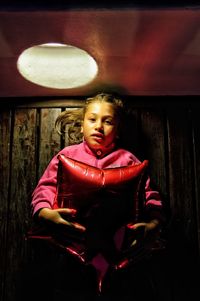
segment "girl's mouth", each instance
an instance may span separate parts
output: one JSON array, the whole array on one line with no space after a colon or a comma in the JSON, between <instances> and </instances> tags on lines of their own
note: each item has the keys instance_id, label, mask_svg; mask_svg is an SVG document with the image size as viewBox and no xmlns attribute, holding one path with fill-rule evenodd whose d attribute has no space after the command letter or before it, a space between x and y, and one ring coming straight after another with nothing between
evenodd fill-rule
<instances>
[{"instance_id":1,"label":"girl's mouth","mask_svg":"<svg viewBox=\"0 0 200 301\"><path fill-rule=\"evenodd\" d=\"M102 142L103 141L103 137L101 136L93 135L92 137L95 141L100 142Z\"/></svg>"},{"instance_id":2,"label":"girl's mouth","mask_svg":"<svg viewBox=\"0 0 200 301\"><path fill-rule=\"evenodd\" d=\"M104 139L104 135L100 133L95 133L97 134L93 134L91 135L93 139L94 138L95 140L99 140L102 141Z\"/></svg>"}]
</instances>

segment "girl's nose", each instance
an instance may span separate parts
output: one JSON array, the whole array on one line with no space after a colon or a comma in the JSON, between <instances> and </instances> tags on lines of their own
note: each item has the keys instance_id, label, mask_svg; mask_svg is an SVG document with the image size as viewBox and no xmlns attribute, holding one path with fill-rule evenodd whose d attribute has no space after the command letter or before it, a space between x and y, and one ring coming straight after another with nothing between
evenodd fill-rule
<instances>
[{"instance_id":1,"label":"girl's nose","mask_svg":"<svg viewBox=\"0 0 200 301\"><path fill-rule=\"evenodd\" d=\"M96 124L95 128L97 129L95 130L100 130L98 131L103 130L103 123L100 121L99 120Z\"/></svg>"}]
</instances>

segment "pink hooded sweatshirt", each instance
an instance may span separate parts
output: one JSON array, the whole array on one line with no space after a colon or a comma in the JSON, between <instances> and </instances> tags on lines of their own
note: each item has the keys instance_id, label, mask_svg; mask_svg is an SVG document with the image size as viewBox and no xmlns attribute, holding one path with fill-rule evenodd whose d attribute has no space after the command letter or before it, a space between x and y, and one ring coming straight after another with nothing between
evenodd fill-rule
<instances>
[{"instance_id":1,"label":"pink hooded sweatshirt","mask_svg":"<svg viewBox=\"0 0 200 301\"><path fill-rule=\"evenodd\" d=\"M70 146L68 146L61 150L58 154L63 154L68 157L82 162L89 165L99 168L104 169L109 168L113 168L133 165L140 162L132 153L126 150L122 149L117 149L113 151L101 158L91 150L88 146L85 141L82 143ZM31 203L32 207L33 215L42 208L52 208L54 203L56 192L57 185L57 181L58 159L56 154L50 162L32 194L32 201ZM150 179L148 178L146 182L145 192L146 198L145 207L150 210L149 219L157 218L162 220L162 215L160 214L162 207L162 203L159 192L151 189L150 184Z\"/></svg>"}]
</instances>

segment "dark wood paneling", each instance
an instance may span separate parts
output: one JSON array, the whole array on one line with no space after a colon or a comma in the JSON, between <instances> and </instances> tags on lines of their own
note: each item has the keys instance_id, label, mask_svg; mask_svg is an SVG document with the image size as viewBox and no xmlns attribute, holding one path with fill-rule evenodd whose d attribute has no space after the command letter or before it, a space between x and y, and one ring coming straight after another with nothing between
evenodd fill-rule
<instances>
[{"instance_id":1,"label":"dark wood paneling","mask_svg":"<svg viewBox=\"0 0 200 301\"><path fill-rule=\"evenodd\" d=\"M124 122L123 126L122 124L123 132L124 130L126 134L123 133L122 142L122 147L129 150L130 151L136 155L136 158L137 156L139 160L142 160L139 144L139 138L140 118L140 114L139 109L133 106L132 107L130 101L129 103L129 109L127 109L128 117Z\"/></svg>"},{"instance_id":2,"label":"dark wood paneling","mask_svg":"<svg viewBox=\"0 0 200 301\"><path fill-rule=\"evenodd\" d=\"M195 109L197 110L192 110L191 114L192 124L192 130L193 136L192 143L194 155L194 175L192 178L193 185L195 186L195 198L194 207L195 207L194 211L195 213L193 217L193 220L195 228L195 233L197 232L197 240L198 248L197 246L198 258L198 262L199 263L200 251L200 155L199 157L200 151L200 128L199 115L200 109ZM196 267L197 274L195 285L198 289L197 294L200 295L200 272L199 265L198 263L197 266L196 264L197 268Z\"/></svg>"},{"instance_id":3,"label":"dark wood paneling","mask_svg":"<svg viewBox=\"0 0 200 301\"><path fill-rule=\"evenodd\" d=\"M141 153L144 159L149 159L149 166L150 174L153 186L154 187L161 192L163 198L167 199L167 192L168 192L166 172L166 158L165 131L165 118L163 110L147 109L143 109L141 112L141 132L140 143Z\"/></svg>"},{"instance_id":4,"label":"dark wood paneling","mask_svg":"<svg viewBox=\"0 0 200 301\"><path fill-rule=\"evenodd\" d=\"M38 167L39 177L40 177L44 171L47 165L52 158L61 148L61 138L59 134L56 131L54 127L55 121L57 117L61 112L61 109L48 109L43 108L42 110L41 108L40 122L40 126L39 147L39 169Z\"/></svg>"},{"instance_id":5,"label":"dark wood paneling","mask_svg":"<svg viewBox=\"0 0 200 301\"><path fill-rule=\"evenodd\" d=\"M171 279L174 290L174 300L185 300L187 295L189 300L193 300L196 289L195 284L196 280L194 274L198 273L197 262L198 251L197 240L197 230L195 220L195 216L194 205L195 201L194 196L194 172L193 165L192 142L191 122L189 109L175 106L171 110L167 110L169 153L169 196L172 215L171 223L171 227L169 235L170 247L169 246L171 270L173 267L173 274Z\"/></svg>"},{"instance_id":6,"label":"dark wood paneling","mask_svg":"<svg viewBox=\"0 0 200 301\"><path fill-rule=\"evenodd\" d=\"M171 261L165 275L161 280L157 280L156 286L165 289L165 280L171 288L166 292L164 300L171 301L185 300L185 295L189 293L185 287L192 284L188 276L183 280L184 271L191 272L186 266L198 261L199 255L200 208L199 204L200 188L200 164L199 160L200 144L199 140L200 134L200 127L198 106L175 104L166 102L160 108L157 104L141 102L139 106L130 103L132 119L127 124L126 146L141 160L148 159L150 163L150 172L152 183L160 192L166 204L170 209L172 214L168 224L169 252ZM12 107L12 111L1 109L0 114L0 212L0 237L1 241L0 248L0 265L1 297L2 301L15 301L18 294L18 288L21 288L20 277L23 267L34 261L34 252L30 254L25 237L26 232L31 222L31 213L30 208L31 194L36 185L37 181L51 159L64 145L54 127L55 120L62 109L73 109L73 102L71 101L68 106L66 101L66 106L48 103L46 107L44 103L39 107L35 104L29 107ZM75 102L74 107L81 107L80 103ZM71 144L65 136L65 145ZM169 273L173 269L173 277ZM41 251L43 257L45 251ZM161 288L159 292L162 297Z\"/></svg>"},{"instance_id":7,"label":"dark wood paneling","mask_svg":"<svg viewBox=\"0 0 200 301\"><path fill-rule=\"evenodd\" d=\"M194 221L194 201L194 173L193 166L192 143L192 136L190 115L188 109L183 109L174 107L173 110L168 111L168 130L169 152L169 190L171 207L173 208L173 213L177 220L180 224L184 232L185 238L187 243L195 249L196 237L197 234Z\"/></svg>"},{"instance_id":8,"label":"dark wood paneling","mask_svg":"<svg viewBox=\"0 0 200 301\"><path fill-rule=\"evenodd\" d=\"M6 111L4 112L0 112L0 268L0 300L3 300L4 287L5 281L4 277L5 277L6 266L5 262L6 254L6 247L7 243L6 238L7 222L8 222L7 218L8 210L9 188L10 163L10 142L12 141L11 132L11 111Z\"/></svg>"},{"instance_id":9,"label":"dark wood paneling","mask_svg":"<svg viewBox=\"0 0 200 301\"><path fill-rule=\"evenodd\" d=\"M198 248L200 251L200 155L199 157L200 151L200 129L199 110L194 110L191 112L192 126L192 134L193 134L192 138L192 142L194 154L194 175L192 179L193 185L195 185L195 202L194 206L195 208L196 214L194 217L194 223L196 222L197 231L198 235Z\"/></svg>"},{"instance_id":10,"label":"dark wood paneling","mask_svg":"<svg viewBox=\"0 0 200 301\"><path fill-rule=\"evenodd\" d=\"M9 205L7 215L8 219L7 234L7 242L6 271L5 294L5 301L14 300L17 295L17 290L20 279L21 266L26 262L26 251L25 234L29 228L30 214L30 202L32 190L36 184L35 179L36 170L35 157L35 152L36 148L35 145L36 123L36 112L35 108L30 110L16 110L14 118L14 125L11 163L10 186L10 194Z\"/></svg>"}]
</instances>

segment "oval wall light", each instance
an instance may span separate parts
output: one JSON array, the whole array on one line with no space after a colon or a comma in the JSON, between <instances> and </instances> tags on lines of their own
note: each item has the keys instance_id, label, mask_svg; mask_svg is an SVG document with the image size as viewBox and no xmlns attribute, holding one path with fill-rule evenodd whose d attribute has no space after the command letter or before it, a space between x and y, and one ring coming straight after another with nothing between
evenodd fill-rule
<instances>
[{"instance_id":1,"label":"oval wall light","mask_svg":"<svg viewBox=\"0 0 200 301\"><path fill-rule=\"evenodd\" d=\"M80 87L85 85L91 82L96 76L98 72L98 67L96 62L92 56L84 50L70 45L61 44L57 43L48 43L34 46L23 51L19 57L17 63L17 67L21 75L26 79L31 82L44 87L60 89L68 89Z\"/></svg>"}]
</instances>

